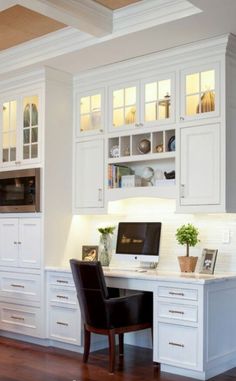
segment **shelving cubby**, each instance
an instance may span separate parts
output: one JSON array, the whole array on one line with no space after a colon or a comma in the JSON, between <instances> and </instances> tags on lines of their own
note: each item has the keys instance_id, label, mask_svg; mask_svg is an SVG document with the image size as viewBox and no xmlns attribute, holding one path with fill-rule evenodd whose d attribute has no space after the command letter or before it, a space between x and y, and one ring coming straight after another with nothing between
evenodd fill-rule
<instances>
[{"instance_id":1,"label":"shelving cubby","mask_svg":"<svg viewBox=\"0 0 236 381\"><path fill-rule=\"evenodd\" d=\"M175 171L175 129L167 129L160 131L144 132L142 133L108 137L108 199L113 200L121 198L142 196L163 197L171 198L175 196L175 179L165 179L164 171L168 173ZM125 182L123 176L131 176L130 182ZM146 172L150 173L151 179L147 180Z\"/></svg>"}]
</instances>

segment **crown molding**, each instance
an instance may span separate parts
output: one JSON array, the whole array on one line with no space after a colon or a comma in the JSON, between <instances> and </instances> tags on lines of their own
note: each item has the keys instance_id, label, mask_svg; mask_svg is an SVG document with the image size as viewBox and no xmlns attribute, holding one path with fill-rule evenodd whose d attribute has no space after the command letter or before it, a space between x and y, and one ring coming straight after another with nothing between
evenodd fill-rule
<instances>
[{"instance_id":1,"label":"crown molding","mask_svg":"<svg viewBox=\"0 0 236 381\"><path fill-rule=\"evenodd\" d=\"M131 4L130 6L119 9L114 12L114 20L113 33L119 35L123 32L130 33L166 23L196 14L202 11L187 0L148 0L148 2L142 2Z\"/></svg>"},{"instance_id":2,"label":"crown molding","mask_svg":"<svg viewBox=\"0 0 236 381\"><path fill-rule=\"evenodd\" d=\"M75 86L84 87L94 87L95 82L97 86L102 86L105 73L105 81L112 81L121 80L121 73L124 73L123 78L126 76L130 81L134 72L137 78L137 72L139 78L146 77L156 71L156 70L165 72L167 65L170 72L172 64L175 68L180 64L182 68L186 63L201 59L205 61L225 57L227 51L227 47L229 42L233 36L225 33L224 35L183 45L158 52L153 53L143 56L135 57L131 59L111 64L82 72L75 76L73 80Z\"/></svg>"},{"instance_id":3,"label":"crown molding","mask_svg":"<svg viewBox=\"0 0 236 381\"><path fill-rule=\"evenodd\" d=\"M119 10L114 11L113 15L114 21L114 30L111 34L101 37L95 37L73 28L68 27L14 47L0 52L0 74L2 74L26 67L65 54L80 50L84 48L120 37L130 33L148 28L194 14L201 11L186 0L142 0L141 2L135 3ZM48 2L48 0L20 0L24 6L37 2ZM68 1L72 2L79 1L87 2L91 0L50 0L51 2Z\"/></svg>"}]
</instances>

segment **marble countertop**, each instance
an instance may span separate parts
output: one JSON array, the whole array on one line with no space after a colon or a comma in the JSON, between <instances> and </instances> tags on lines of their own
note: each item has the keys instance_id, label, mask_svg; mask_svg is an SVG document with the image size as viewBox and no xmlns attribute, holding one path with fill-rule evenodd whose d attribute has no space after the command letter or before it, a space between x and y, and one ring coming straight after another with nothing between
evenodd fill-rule
<instances>
[{"instance_id":1,"label":"marble countertop","mask_svg":"<svg viewBox=\"0 0 236 381\"><path fill-rule=\"evenodd\" d=\"M142 268L134 269L123 269L108 267L103 267L104 275L108 277L125 278L156 281L169 281L189 283L198 284L202 284L214 282L225 281L233 279L236 279L236 273L222 273L212 275L195 273L186 273L165 271L157 269L140 269ZM60 272L64 272L71 273L70 267L60 267L48 266L44 268L47 271Z\"/></svg>"}]
</instances>

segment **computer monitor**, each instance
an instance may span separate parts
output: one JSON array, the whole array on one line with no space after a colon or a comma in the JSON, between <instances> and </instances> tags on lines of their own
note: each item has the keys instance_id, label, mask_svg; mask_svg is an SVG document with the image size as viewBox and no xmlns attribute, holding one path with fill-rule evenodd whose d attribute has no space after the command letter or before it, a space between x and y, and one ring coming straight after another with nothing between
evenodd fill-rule
<instances>
[{"instance_id":1,"label":"computer monitor","mask_svg":"<svg viewBox=\"0 0 236 381\"><path fill-rule=\"evenodd\" d=\"M118 228L117 240L115 257L121 261L131 265L140 264L140 262L153 262L157 263L159 259L159 252L161 229L161 222L120 222Z\"/></svg>"}]
</instances>

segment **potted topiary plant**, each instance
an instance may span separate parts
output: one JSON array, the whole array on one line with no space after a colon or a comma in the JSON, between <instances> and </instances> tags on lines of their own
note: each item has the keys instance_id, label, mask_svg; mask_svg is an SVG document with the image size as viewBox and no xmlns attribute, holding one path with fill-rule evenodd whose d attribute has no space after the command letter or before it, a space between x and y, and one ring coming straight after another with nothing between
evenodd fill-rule
<instances>
[{"instance_id":1,"label":"potted topiary plant","mask_svg":"<svg viewBox=\"0 0 236 381\"><path fill-rule=\"evenodd\" d=\"M189 256L189 248L190 246L194 247L199 241L198 237L199 233L198 229L191 224L186 224L188 225L183 225L179 228L177 230L176 234L176 238L179 244L182 245L186 245L186 256L179 256L178 259L181 271L182 272L194 272L197 263L198 257Z\"/></svg>"}]
</instances>

